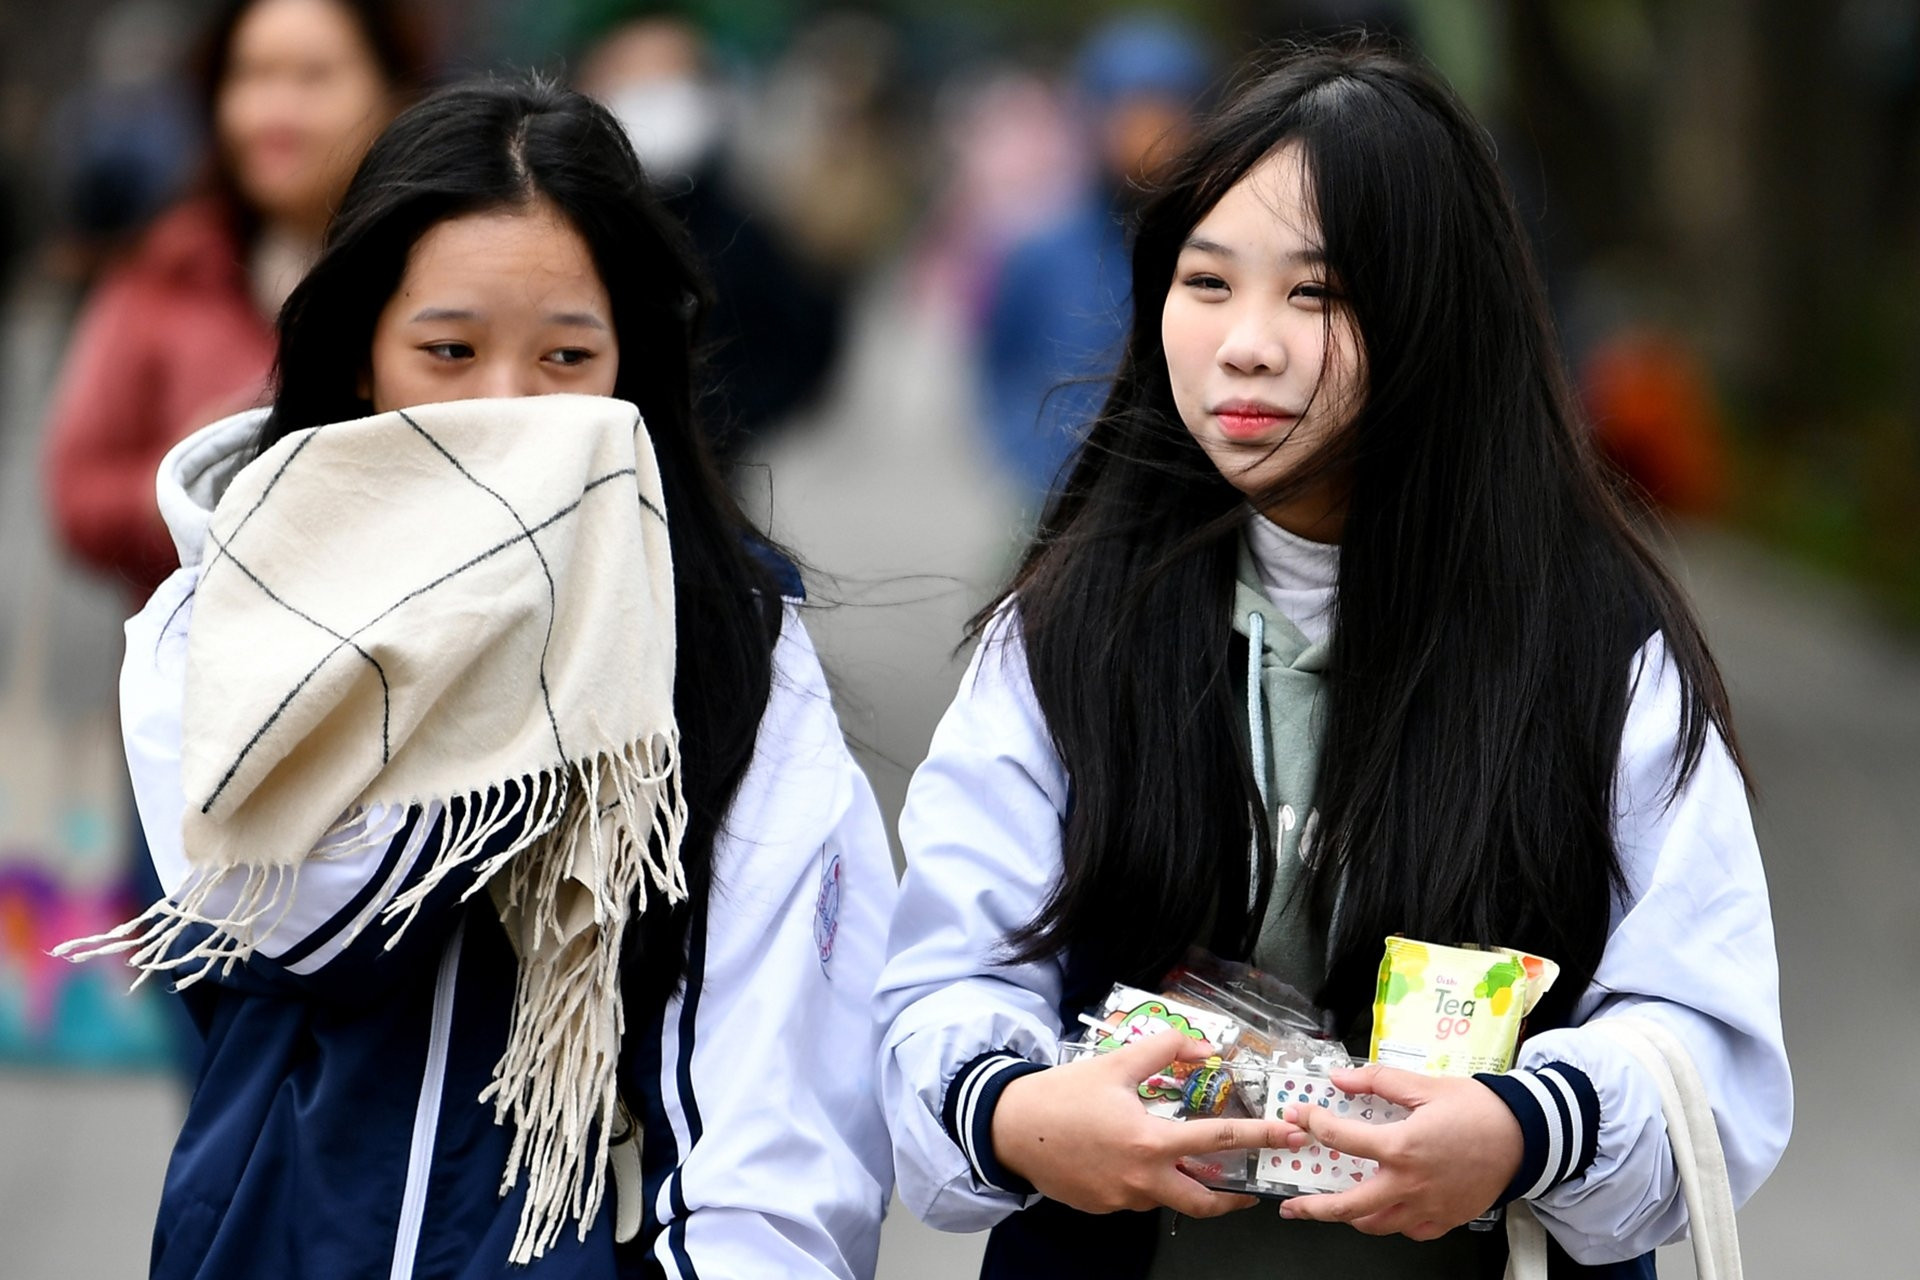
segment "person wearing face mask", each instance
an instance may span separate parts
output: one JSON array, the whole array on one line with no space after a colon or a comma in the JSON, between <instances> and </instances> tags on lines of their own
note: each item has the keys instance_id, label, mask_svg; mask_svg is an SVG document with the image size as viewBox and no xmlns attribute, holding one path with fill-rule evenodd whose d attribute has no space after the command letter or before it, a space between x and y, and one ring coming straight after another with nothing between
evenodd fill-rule
<instances>
[{"instance_id":1,"label":"person wearing face mask","mask_svg":"<svg viewBox=\"0 0 1920 1280\"><path fill-rule=\"evenodd\" d=\"M841 347L844 310L839 282L800 253L770 220L748 206L732 190L725 171L732 101L712 69L704 36L683 19L655 16L623 23L603 37L582 57L576 87L605 104L626 131L647 174L658 182L663 202L684 224L715 288L705 386L708 427L723 454L734 456L817 394Z\"/></svg>"},{"instance_id":2,"label":"person wearing face mask","mask_svg":"<svg viewBox=\"0 0 1920 1280\"><path fill-rule=\"evenodd\" d=\"M47 427L46 476L49 503L62 543L82 564L124 582L132 598L144 599L175 566L175 555L154 496L153 477L163 453L195 427L262 399L273 360L272 316L317 253L325 223L361 154L423 71L422 59L401 12L388 0L232 0L211 26L201 54L202 100L214 152L199 190L156 220L124 263L104 277L82 312L60 376Z\"/></svg>"}]
</instances>

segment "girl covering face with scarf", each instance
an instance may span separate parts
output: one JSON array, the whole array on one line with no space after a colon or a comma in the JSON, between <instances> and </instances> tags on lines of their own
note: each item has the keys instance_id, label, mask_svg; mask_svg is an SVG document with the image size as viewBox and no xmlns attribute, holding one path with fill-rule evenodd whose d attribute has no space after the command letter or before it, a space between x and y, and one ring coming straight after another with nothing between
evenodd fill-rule
<instances>
[{"instance_id":1,"label":"girl covering face with scarf","mask_svg":"<svg viewBox=\"0 0 1920 1280\"><path fill-rule=\"evenodd\" d=\"M874 800L843 742L798 610L798 577L730 500L692 418L693 352L707 297L676 225L661 211L614 119L587 98L537 85L490 84L446 90L399 117L372 146L329 230L324 254L283 310L274 405L203 429L167 456L159 491L183 563L129 626L122 714L141 813L168 898L95 947L177 982L206 1038L205 1064L168 1173L153 1253L154 1276L492 1276L512 1262L540 1275L871 1275L892 1170L876 1101L860 1069L894 876Z\"/></svg>"},{"instance_id":2,"label":"girl covering face with scarf","mask_svg":"<svg viewBox=\"0 0 1920 1280\"><path fill-rule=\"evenodd\" d=\"M1575 416L1523 236L1484 133L1433 76L1390 54L1361 46L1297 54L1244 87L1195 137L1143 205L1132 250L1132 328L1109 394L1006 593L975 622L979 651L911 786L900 828L908 865L877 1000L884 1031L880 1066L904 1202L932 1226L993 1231L985 1276L1061 1275L1096 1257L1105 1276L1269 1273L1497 1277L1506 1261L1503 1234L1460 1229L1490 1207L1524 1197L1553 1238L1554 1266L1651 1276L1652 1250L1688 1225L1654 1080L1599 1024L1629 1009L1675 1033L1708 1083L1737 1201L1749 1195L1777 1161L1792 1117L1767 898L1722 684L1691 611L1623 513ZM1150 988L1196 944L1255 965L1316 999L1362 1056L1384 939L1396 933L1435 942L1514 946L1560 963L1509 1075L1441 1080L1373 1066L1334 1079L1410 1107L1406 1121L1371 1130L1301 1115L1313 1138L1381 1163L1367 1184L1258 1211L1183 1174L1181 1161L1214 1149L1285 1145L1284 1121L1164 1121L1144 1115L1134 1089L1176 1052L1154 1039L1071 1065L1053 1065L1077 1015L1119 982Z\"/></svg>"}]
</instances>

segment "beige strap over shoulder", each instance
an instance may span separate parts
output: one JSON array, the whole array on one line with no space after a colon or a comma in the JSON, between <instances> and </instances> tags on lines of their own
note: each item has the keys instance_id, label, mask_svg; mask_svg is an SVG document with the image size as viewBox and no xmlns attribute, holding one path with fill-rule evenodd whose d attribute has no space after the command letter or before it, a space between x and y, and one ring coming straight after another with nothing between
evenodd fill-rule
<instances>
[{"instance_id":1,"label":"beige strap over shoulder","mask_svg":"<svg viewBox=\"0 0 1920 1280\"><path fill-rule=\"evenodd\" d=\"M1667 1129L1687 1209L1698 1280L1741 1280L1742 1268L1728 1168L1705 1086L1682 1042L1664 1027L1644 1017L1603 1018L1587 1024L1620 1044L1651 1073L1660 1092ZM1506 1280L1546 1280L1548 1272L1546 1232L1527 1204L1517 1201L1507 1207L1509 1258Z\"/></svg>"}]
</instances>

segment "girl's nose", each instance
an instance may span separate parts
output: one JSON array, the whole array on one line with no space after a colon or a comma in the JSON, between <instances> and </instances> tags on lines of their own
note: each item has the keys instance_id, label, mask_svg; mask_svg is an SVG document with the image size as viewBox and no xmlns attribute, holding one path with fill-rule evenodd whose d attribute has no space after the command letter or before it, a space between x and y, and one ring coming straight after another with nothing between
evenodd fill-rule
<instances>
[{"instance_id":1,"label":"girl's nose","mask_svg":"<svg viewBox=\"0 0 1920 1280\"><path fill-rule=\"evenodd\" d=\"M537 394L534 373L515 361L502 361L490 366L486 371L482 381L481 398L514 398Z\"/></svg>"},{"instance_id":2,"label":"girl's nose","mask_svg":"<svg viewBox=\"0 0 1920 1280\"><path fill-rule=\"evenodd\" d=\"M1278 373L1286 369L1287 353L1275 327L1259 315L1250 313L1236 320L1226 333L1219 349L1218 360L1223 367L1237 373L1249 375Z\"/></svg>"}]
</instances>

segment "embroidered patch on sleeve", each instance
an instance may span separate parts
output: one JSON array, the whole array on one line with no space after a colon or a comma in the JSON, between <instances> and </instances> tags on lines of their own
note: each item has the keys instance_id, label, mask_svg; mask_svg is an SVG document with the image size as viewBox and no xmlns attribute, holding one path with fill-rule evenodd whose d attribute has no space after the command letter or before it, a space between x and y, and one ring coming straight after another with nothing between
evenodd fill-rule
<instances>
[{"instance_id":1,"label":"embroidered patch on sleeve","mask_svg":"<svg viewBox=\"0 0 1920 1280\"><path fill-rule=\"evenodd\" d=\"M816 904L814 927L814 939L819 960L824 970L829 967L837 936L842 893L842 860L836 852L828 856L822 871Z\"/></svg>"}]
</instances>

